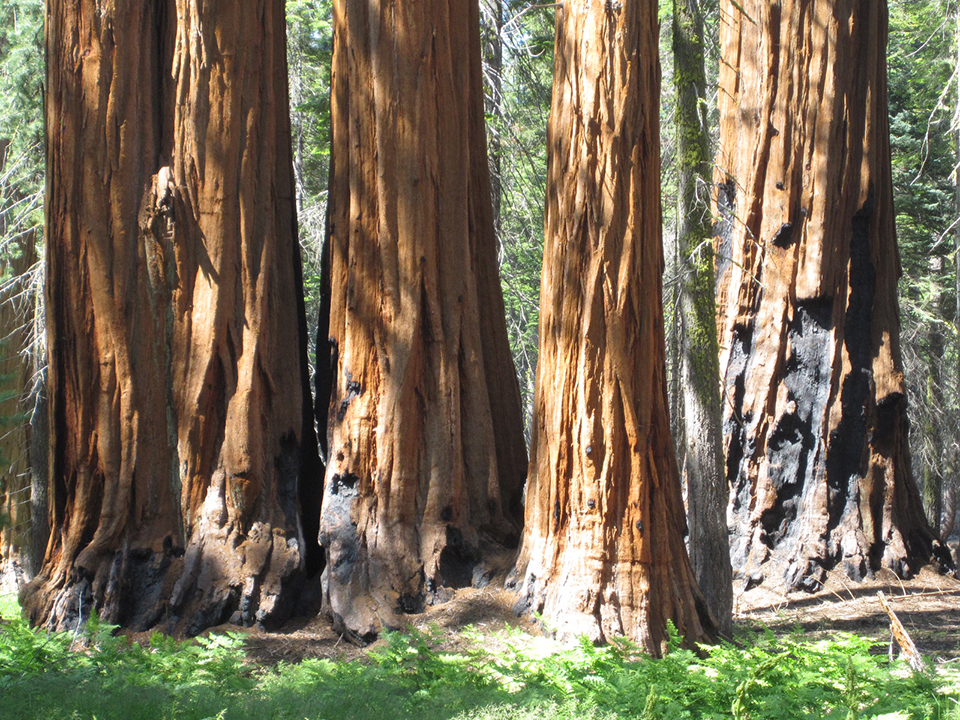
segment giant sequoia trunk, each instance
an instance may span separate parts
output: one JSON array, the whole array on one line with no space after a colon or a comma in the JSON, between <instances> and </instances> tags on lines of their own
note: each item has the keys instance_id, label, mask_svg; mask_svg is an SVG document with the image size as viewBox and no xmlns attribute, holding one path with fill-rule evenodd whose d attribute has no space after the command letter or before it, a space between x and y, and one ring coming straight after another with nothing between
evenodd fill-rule
<instances>
[{"instance_id":1,"label":"giant sequoia trunk","mask_svg":"<svg viewBox=\"0 0 960 720\"><path fill-rule=\"evenodd\" d=\"M677 94L675 120L677 131L677 172L678 218L677 235L680 267L681 363L679 390L683 403L681 428L683 448L683 471L687 488L690 559L698 582L723 634L732 632L732 582L726 514L729 492L723 469L720 390L719 353L716 322L716 289L709 191L709 179L712 167L706 113L706 89L703 24L699 0L673 0L674 81Z\"/></svg>"},{"instance_id":2,"label":"giant sequoia trunk","mask_svg":"<svg viewBox=\"0 0 960 720\"><path fill-rule=\"evenodd\" d=\"M103 620L143 628L164 622L192 633L230 618L245 623L279 621L294 608L304 571L304 540L297 512L301 466L311 449L304 344L305 335L294 212L287 111L283 2L261 0L234 7L167 1L77 3L54 0L47 5L48 99L47 253L52 502L52 534L40 576L22 594L32 621L54 627L72 626L95 606Z\"/></svg>"},{"instance_id":3,"label":"giant sequoia trunk","mask_svg":"<svg viewBox=\"0 0 960 720\"><path fill-rule=\"evenodd\" d=\"M598 642L621 634L633 638L655 655L665 647L667 621L671 619L688 642L700 641L714 626L696 584L684 544L684 509L668 418L661 291L663 264L660 223L657 6L652 0L612 3L601 0L573 0L558 9L553 100L548 135L548 184L539 352L532 452L526 497L526 524L518 567L522 609L536 611L562 636L585 635Z\"/></svg>"},{"instance_id":4,"label":"giant sequoia trunk","mask_svg":"<svg viewBox=\"0 0 960 720\"><path fill-rule=\"evenodd\" d=\"M496 568L492 552L517 543L526 460L517 383L509 352L497 266L484 135L477 0L370 1L337 0L334 4L334 45L332 111L333 144L327 257L328 305L321 317L321 336L331 353L319 369L318 411L328 426L328 459L320 538L329 558L324 597L337 624L355 640L369 639L383 626L396 626L399 613L420 611L426 603L445 598L445 590L484 582Z\"/></svg>"},{"instance_id":5,"label":"giant sequoia trunk","mask_svg":"<svg viewBox=\"0 0 960 720\"><path fill-rule=\"evenodd\" d=\"M785 0L781 3L723 0L722 17L720 203L727 217L720 236L720 308L727 475L732 487L733 568L749 584L765 581L808 590L820 588L827 570L838 568L857 580L884 566L908 574L936 556L948 561L925 520L909 461L896 288L900 268L894 228L886 95L885 51L887 35L886 3L875 0Z\"/></svg>"}]
</instances>

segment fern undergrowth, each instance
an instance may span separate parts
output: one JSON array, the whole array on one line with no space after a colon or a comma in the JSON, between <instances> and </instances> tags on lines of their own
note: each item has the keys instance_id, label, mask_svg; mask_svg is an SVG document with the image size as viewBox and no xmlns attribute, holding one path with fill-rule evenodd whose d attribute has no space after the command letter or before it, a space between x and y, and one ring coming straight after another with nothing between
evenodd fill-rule
<instances>
[{"instance_id":1,"label":"fern undergrowth","mask_svg":"<svg viewBox=\"0 0 960 720\"><path fill-rule=\"evenodd\" d=\"M180 642L157 633L146 647L115 635L115 628L92 619L82 633L49 633L31 628L19 618L15 601L0 600L0 718L166 720L228 720L254 718L305 720L372 719L549 720L554 718L584 720L696 718L772 719L817 718L896 720L915 718L960 720L960 670L945 666L915 675L900 661L891 662L874 641L846 633L815 642L796 635L779 638L768 631L739 638L738 643L703 648L703 657L682 648L675 634L669 652L660 661L647 658L625 640L598 649L586 641L571 647L513 632L502 634L493 642L467 630L468 650L440 650L444 637L440 631L389 634L384 644L361 660L309 659L299 663L260 667L248 661L243 632L229 633Z\"/></svg>"}]
</instances>

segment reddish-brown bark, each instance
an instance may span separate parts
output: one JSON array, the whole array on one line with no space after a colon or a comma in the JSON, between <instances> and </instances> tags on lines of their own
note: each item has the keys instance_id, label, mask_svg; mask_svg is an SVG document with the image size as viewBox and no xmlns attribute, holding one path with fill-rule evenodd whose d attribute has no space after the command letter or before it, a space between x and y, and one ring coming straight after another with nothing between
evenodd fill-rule
<instances>
[{"instance_id":1,"label":"reddish-brown bark","mask_svg":"<svg viewBox=\"0 0 960 720\"><path fill-rule=\"evenodd\" d=\"M334 3L333 132L329 217L327 306L321 317L321 333L332 353L319 369L318 410L328 425L328 463L321 523L321 541L329 557L324 589L328 609L342 630L355 639L369 639L384 626L397 626L399 614L444 598L444 588L483 583L497 568L492 554L518 540L520 497L526 463L517 383L509 353L498 276L483 121L477 0L376 1L359 3L340 0Z\"/></svg>"},{"instance_id":2,"label":"reddish-brown bark","mask_svg":"<svg viewBox=\"0 0 960 720\"><path fill-rule=\"evenodd\" d=\"M835 567L858 579L883 566L905 575L936 557L947 561L925 518L910 470L896 288L900 268L894 226L886 95L887 3L875 0L785 0L781 2L722 2L721 131L719 160L720 205L727 216L719 242L721 368L725 373L725 444L728 479L732 486L733 561L735 572L749 584L765 581L813 591L821 585L827 571Z\"/></svg>"},{"instance_id":3,"label":"reddish-brown bark","mask_svg":"<svg viewBox=\"0 0 960 720\"><path fill-rule=\"evenodd\" d=\"M304 573L304 541L297 507L301 468L311 449L304 343L305 332L294 212L287 109L283 4L278 0L260 0L234 7L185 2L54 2L47 7L48 90L47 288L53 530L41 574L21 595L32 621L57 628L72 624L96 607L103 619L140 628L166 621L192 633L230 618L246 624L280 620L293 609Z\"/></svg>"},{"instance_id":4,"label":"reddish-brown bark","mask_svg":"<svg viewBox=\"0 0 960 720\"><path fill-rule=\"evenodd\" d=\"M667 620L671 620L689 642L701 641L715 625L697 588L684 545L684 511L668 416L663 325L658 101L660 85L656 3L648 0L621 3L575 0L558 7L553 100L548 136L548 193L534 433L526 499L526 524L518 567L520 608L538 612L562 636L585 635L596 641L625 634L656 655L665 648Z\"/></svg>"}]
</instances>

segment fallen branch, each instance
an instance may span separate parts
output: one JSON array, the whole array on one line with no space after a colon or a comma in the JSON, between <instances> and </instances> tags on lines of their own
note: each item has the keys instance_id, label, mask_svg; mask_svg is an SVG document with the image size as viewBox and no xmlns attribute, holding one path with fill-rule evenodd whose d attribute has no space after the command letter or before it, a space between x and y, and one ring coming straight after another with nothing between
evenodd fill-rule
<instances>
[{"instance_id":1,"label":"fallen branch","mask_svg":"<svg viewBox=\"0 0 960 720\"><path fill-rule=\"evenodd\" d=\"M923 597L945 595L960 595L960 590L956 589L946 589L942 590L930 590L926 591L912 592L908 595L896 596L891 596L887 601L893 601L910 599L918 597Z\"/></svg>"},{"instance_id":2,"label":"fallen branch","mask_svg":"<svg viewBox=\"0 0 960 720\"><path fill-rule=\"evenodd\" d=\"M919 652L903 625L890 606L883 592L881 591L877 593L881 605L888 615L890 619L890 627L892 635L901 649L901 652L914 672L923 672L924 666L923 660Z\"/></svg>"}]
</instances>

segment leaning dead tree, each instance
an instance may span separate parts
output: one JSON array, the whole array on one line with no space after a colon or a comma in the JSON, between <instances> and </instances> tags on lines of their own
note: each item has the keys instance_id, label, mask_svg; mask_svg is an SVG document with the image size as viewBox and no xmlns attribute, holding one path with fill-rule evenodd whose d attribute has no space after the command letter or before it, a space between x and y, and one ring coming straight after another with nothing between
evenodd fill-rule
<instances>
[{"instance_id":1,"label":"leaning dead tree","mask_svg":"<svg viewBox=\"0 0 960 720\"><path fill-rule=\"evenodd\" d=\"M421 611L426 604L444 600L449 589L485 583L499 568L497 553L518 543L526 458L517 381L509 351L498 272L483 119L480 37L477 0L423 0L419 2L338 0L334 4L334 52L332 86L332 158L325 296L318 346L330 348L318 369L318 420L327 426L328 457L320 535L328 560L324 586L326 606L340 629L356 641L370 640L383 627L396 627L402 613Z\"/></svg>"},{"instance_id":2,"label":"leaning dead tree","mask_svg":"<svg viewBox=\"0 0 960 720\"><path fill-rule=\"evenodd\" d=\"M733 567L748 585L765 581L810 591L820 588L827 571L836 568L857 580L882 567L907 575L931 560L950 561L925 519L910 464L896 288L900 268L894 225L886 94L887 3L875 0L786 0L780 3L723 1L722 9L720 96L719 206L726 217L719 239L720 310L727 474L732 489Z\"/></svg>"},{"instance_id":3,"label":"leaning dead tree","mask_svg":"<svg viewBox=\"0 0 960 720\"><path fill-rule=\"evenodd\" d=\"M47 4L47 228L51 506L52 532L40 576L21 593L32 622L58 628L76 625L95 607L104 620L140 629L163 623L192 633L229 619L246 624L280 622L295 608L304 575L305 546L299 513L300 483L320 484L319 474L303 477L314 447L305 361L305 328L293 200L282 1L258 0L228 10L188 2L80 3L53 0Z\"/></svg>"},{"instance_id":4,"label":"leaning dead tree","mask_svg":"<svg viewBox=\"0 0 960 720\"><path fill-rule=\"evenodd\" d=\"M625 634L656 655L664 650L668 619L693 643L714 631L714 621L696 585L684 544L685 519L678 470L669 428L663 327L659 120L659 83L657 5L650 0L614 4L600 0L573 0L558 8L553 99L548 132L548 180L544 266L541 296L540 347L530 468L526 497L526 524L517 575L521 610L534 611L561 636L585 635L596 642Z\"/></svg>"}]
</instances>

